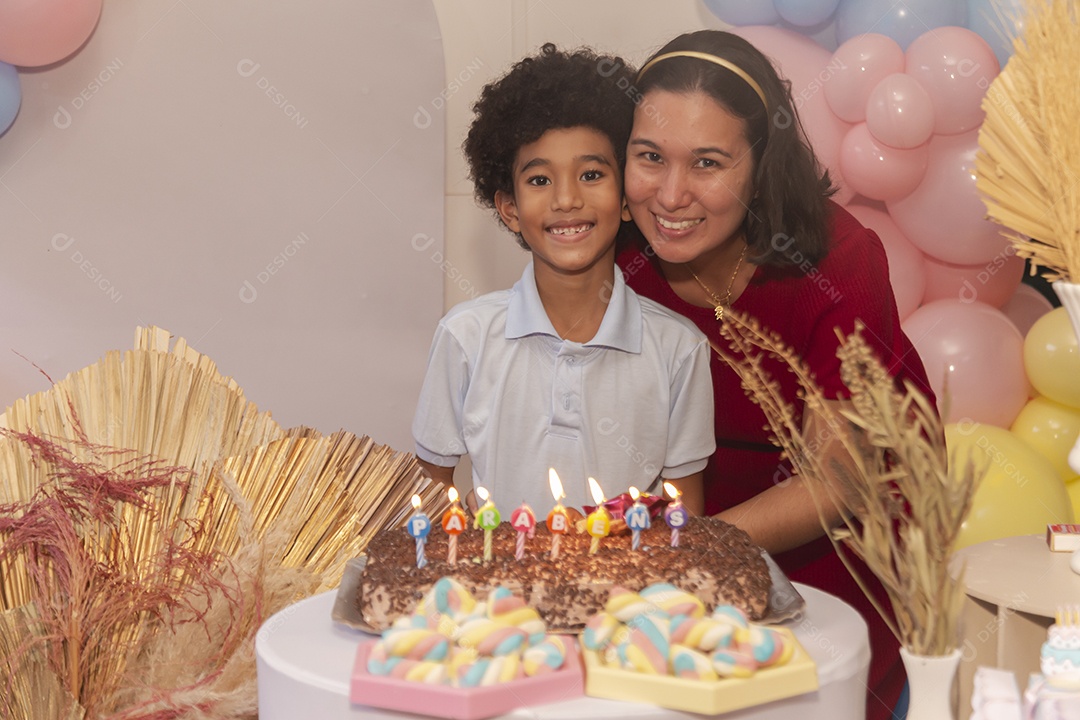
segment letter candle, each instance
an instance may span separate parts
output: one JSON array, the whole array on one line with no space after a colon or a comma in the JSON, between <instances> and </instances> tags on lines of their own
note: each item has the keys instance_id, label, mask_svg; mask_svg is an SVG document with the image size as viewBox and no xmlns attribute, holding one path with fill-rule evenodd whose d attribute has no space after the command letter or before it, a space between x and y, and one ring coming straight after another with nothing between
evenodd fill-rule
<instances>
[{"instance_id":1,"label":"letter candle","mask_svg":"<svg viewBox=\"0 0 1080 720\"><path fill-rule=\"evenodd\" d=\"M430 518L420 510L421 500L419 495L414 494L411 501L415 511L408 521L407 530L416 542L416 554L417 568L422 568L427 564L425 553L426 538L431 528Z\"/></svg>"},{"instance_id":2,"label":"letter candle","mask_svg":"<svg viewBox=\"0 0 1080 720\"><path fill-rule=\"evenodd\" d=\"M524 501L517 509L513 511L511 518L511 525L517 532L515 559L519 561L523 559L525 548L525 539L527 534L529 540L533 538L535 533L536 519L531 509Z\"/></svg>"},{"instance_id":3,"label":"letter candle","mask_svg":"<svg viewBox=\"0 0 1080 720\"><path fill-rule=\"evenodd\" d=\"M671 529L671 547L679 547L679 540L680 528L684 527L688 521L688 513L679 500L680 494L673 484L664 481L664 489L672 498L673 502L665 509L664 518Z\"/></svg>"},{"instance_id":4,"label":"letter candle","mask_svg":"<svg viewBox=\"0 0 1080 720\"><path fill-rule=\"evenodd\" d=\"M636 487L631 486L628 491L634 502L632 507L625 514L625 521L627 526L632 532L632 551L637 551L640 547L640 541L641 531L647 529L651 526L650 516L648 511L640 501L640 494Z\"/></svg>"},{"instance_id":5,"label":"letter candle","mask_svg":"<svg viewBox=\"0 0 1080 720\"><path fill-rule=\"evenodd\" d=\"M594 478L588 477L588 483L597 508L586 518L586 529L592 538L590 545L589 554L596 554L599 548L600 539L608 535L610 531L610 517L603 505L605 498L599 485Z\"/></svg>"},{"instance_id":6,"label":"letter candle","mask_svg":"<svg viewBox=\"0 0 1080 720\"><path fill-rule=\"evenodd\" d=\"M457 559L457 536L465 530L467 522L467 518L459 503L459 495L457 489L451 486L448 490L448 498L452 505L442 516L442 527L449 536L447 562L455 566Z\"/></svg>"},{"instance_id":7,"label":"letter candle","mask_svg":"<svg viewBox=\"0 0 1080 720\"><path fill-rule=\"evenodd\" d=\"M557 559L562 535L569 531L569 517L561 501L565 497L560 479L553 468L549 468L549 483L556 505L548 515L546 519L547 526L552 535L550 554L551 559Z\"/></svg>"},{"instance_id":8,"label":"letter candle","mask_svg":"<svg viewBox=\"0 0 1080 720\"><path fill-rule=\"evenodd\" d=\"M477 486L475 490L476 494L484 503L477 511L474 526L484 529L484 541L483 560L488 563L492 558L492 532L500 525L501 517L487 490L481 486Z\"/></svg>"}]
</instances>

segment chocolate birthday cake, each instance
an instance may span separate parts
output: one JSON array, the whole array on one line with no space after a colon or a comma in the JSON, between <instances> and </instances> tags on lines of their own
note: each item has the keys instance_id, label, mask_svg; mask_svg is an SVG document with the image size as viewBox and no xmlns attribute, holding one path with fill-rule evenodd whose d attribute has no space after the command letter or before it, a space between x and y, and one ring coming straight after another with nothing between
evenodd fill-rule
<instances>
[{"instance_id":1,"label":"chocolate birthday cake","mask_svg":"<svg viewBox=\"0 0 1080 720\"><path fill-rule=\"evenodd\" d=\"M493 532L493 559L482 563L483 533L476 530L459 535L456 565L447 563L448 535L434 531L427 538L425 568L416 568L416 542L401 528L382 532L370 542L358 592L359 608L365 623L378 630L386 629L397 617L410 614L438 578L450 575L476 596L485 596L499 584L522 596L555 631L580 630L590 616L603 608L612 587L620 586L635 592L655 583L672 583L700 598L710 609L718 605L734 605L754 621L765 617L771 585L769 569L761 551L741 529L717 519L693 517L681 531L679 547L670 547L670 531L662 521L642 532L640 551L631 551L630 535L604 537L597 554L589 554L590 535L572 532L562 536L558 557L550 558L551 534L540 521L521 561L515 559L516 532L506 522Z\"/></svg>"}]
</instances>

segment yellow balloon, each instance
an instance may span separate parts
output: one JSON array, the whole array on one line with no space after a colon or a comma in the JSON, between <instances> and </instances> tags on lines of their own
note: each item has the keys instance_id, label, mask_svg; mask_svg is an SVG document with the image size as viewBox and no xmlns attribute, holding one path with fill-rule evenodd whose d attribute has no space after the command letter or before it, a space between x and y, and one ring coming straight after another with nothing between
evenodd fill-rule
<instances>
[{"instance_id":1,"label":"yellow balloon","mask_svg":"<svg viewBox=\"0 0 1080 720\"><path fill-rule=\"evenodd\" d=\"M1080 480L1067 483L1066 488L1072 505L1074 517L1080 517Z\"/></svg>"},{"instance_id":2,"label":"yellow balloon","mask_svg":"<svg viewBox=\"0 0 1080 720\"><path fill-rule=\"evenodd\" d=\"M1068 464L1068 456L1080 434L1080 409L1072 408L1040 396L1029 401L1019 413L1010 428L1012 432L1049 460L1062 479L1068 484L1079 476Z\"/></svg>"},{"instance_id":3,"label":"yellow balloon","mask_svg":"<svg viewBox=\"0 0 1080 720\"><path fill-rule=\"evenodd\" d=\"M1037 320L1028 332L1024 342L1024 364L1029 381L1041 395L1074 408L1080 408L1080 346L1066 309L1059 306Z\"/></svg>"},{"instance_id":4,"label":"yellow balloon","mask_svg":"<svg viewBox=\"0 0 1080 720\"><path fill-rule=\"evenodd\" d=\"M1020 535L1045 533L1047 523L1072 523L1074 517L1072 504L1065 486L1050 461L1008 430L980 423L963 422L946 426L946 441L951 463L963 462L969 456L984 467L985 473L974 498L971 510L959 533L957 549L989 540Z\"/></svg>"}]
</instances>

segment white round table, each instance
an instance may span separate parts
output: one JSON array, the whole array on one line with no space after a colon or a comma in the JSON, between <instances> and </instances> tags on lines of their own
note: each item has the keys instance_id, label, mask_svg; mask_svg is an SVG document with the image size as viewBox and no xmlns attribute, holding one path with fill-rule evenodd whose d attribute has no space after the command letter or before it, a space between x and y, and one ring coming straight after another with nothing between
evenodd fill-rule
<instances>
[{"instance_id":1,"label":"white round table","mask_svg":"<svg viewBox=\"0 0 1080 720\"><path fill-rule=\"evenodd\" d=\"M336 590L305 599L268 618L256 636L259 712L260 720L295 720L299 718L318 718L322 720L351 720L359 717L398 720L414 716L349 703L349 681L359 641L372 636L331 621ZM819 685L818 691L726 714L722 717L741 720L864 720L870 651L866 623L856 611L840 599L811 587L795 584L806 601L805 613L788 624L817 665ZM696 718L700 716L642 704L583 697L521 709L500 717L536 720L591 720L595 718Z\"/></svg>"}]
</instances>

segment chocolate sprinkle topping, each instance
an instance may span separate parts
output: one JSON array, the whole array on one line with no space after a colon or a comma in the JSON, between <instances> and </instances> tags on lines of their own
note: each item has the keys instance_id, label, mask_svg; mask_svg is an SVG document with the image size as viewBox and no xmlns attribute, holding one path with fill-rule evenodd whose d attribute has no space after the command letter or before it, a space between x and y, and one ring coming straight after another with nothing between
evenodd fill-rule
<instances>
[{"instance_id":1,"label":"chocolate sprinkle topping","mask_svg":"<svg viewBox=\"0 0 1080 720\"><path fill-rule=\"evenodd\" d=\"M447 564L448 535L436 530L429 535L426 547L427 566L417 569L415 541L402 529L383 531L367 546L368 561L362 575L357 599L364 620L376 629L385 629L400 615L409 614L435 581L444 576L452 576L481 600L498 584L517 592L540 613L552 631L580 630L587 618L604 607L610 589L617 584L636 592L656 582L668 582L699 597L709 609L725 603L739 607L754 621L765 616L772 581L761 551L741 529L715 518L692 518L680 532L680 547L670 548L670 529L661 521L642 534L640 551L631 552L629 535L603 537L597 554L589 555L590 535L572 532L562 537L558 559L550 559L551 535L541 520L537 525L535 538L527 540L524 560L514 560L516 533L507 522L493 532L493 561L482 563L483 531L472 529L458 537L458 564Z\"/></svg>"}]
</instances>

